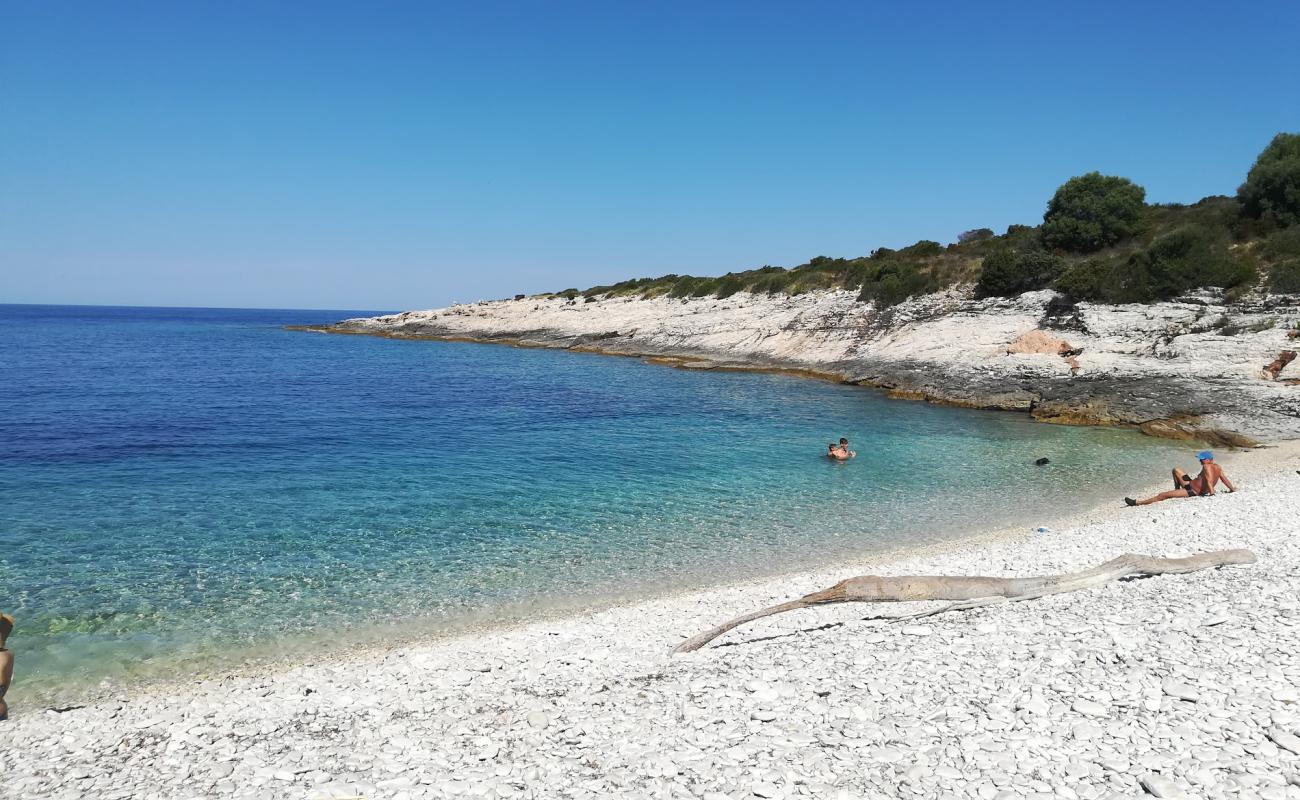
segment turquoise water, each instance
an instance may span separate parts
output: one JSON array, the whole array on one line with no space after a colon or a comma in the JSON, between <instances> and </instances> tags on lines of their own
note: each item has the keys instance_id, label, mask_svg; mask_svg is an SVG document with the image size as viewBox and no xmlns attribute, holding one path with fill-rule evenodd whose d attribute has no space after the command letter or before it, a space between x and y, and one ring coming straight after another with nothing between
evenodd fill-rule
<instances>
[{"instance_id":1,"label":"turquoise water","mask_svg":"<svg viewBox=\"0 0 1300 800\"><path fill-rule=\"evenodd\" d=\"M952 409L884 398L864 389L779 375L680 371L627 359L553 351L289 332L281 324L331 322L347 312L0 306L0 608L18 615L19 676L12 697L71 695L95 686L206 670L226 659L310 652L318 642L417 635L790 569L900 545L944 540L1001 522L1030 526L1158 477L1179 448L1129 432L1039 425L1020 415ZM827 441L846 435L860 455L844 465L823 458Z\"/></svg>"}]
</instances>

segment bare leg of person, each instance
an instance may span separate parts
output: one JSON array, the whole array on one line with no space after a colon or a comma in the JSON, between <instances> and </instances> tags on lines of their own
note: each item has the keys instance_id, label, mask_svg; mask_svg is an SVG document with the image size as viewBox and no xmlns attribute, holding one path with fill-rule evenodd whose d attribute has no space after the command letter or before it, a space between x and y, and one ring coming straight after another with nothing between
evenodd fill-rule
<instances>
[{"instance_id":1,"label":"bare leg of person","mask_svg":"<svg viewBox=\"0 0 1300 800\"><path fill-rule=\"evenodd\" d=\"M1188 496L1185 490L1181 489L1172 490L1160 493L1152 497L1137 501L1136 505L1147 505L1169 499L1187 498Z\"/></svg>"},{"instance_id":2,"label":"bare leg of person","mask_svg":"<svg viewBox=\"0 0 1300 800\"><path fill-rule=\"evenodd\" d=\"M1129 497L1124 497L1125 503L1129 506L1140 506L1147 505L1169 499L1187 498L1188 496L1185 489L1180 488L1163 492L1149 498L1139 500Z\"/></svg>"},{"instance_id":3,"label":"bare leg of person","mask_svg":"<svg viewBox=\"0 0 1300 800\"><path fill-rule=\"evenodd\" d=\"M1174 483L1174 487L1180 489L1184 487L1187 475L1181 468L1176 467L1172 469L1172 474Z\"/></svg>"}]
</instances>

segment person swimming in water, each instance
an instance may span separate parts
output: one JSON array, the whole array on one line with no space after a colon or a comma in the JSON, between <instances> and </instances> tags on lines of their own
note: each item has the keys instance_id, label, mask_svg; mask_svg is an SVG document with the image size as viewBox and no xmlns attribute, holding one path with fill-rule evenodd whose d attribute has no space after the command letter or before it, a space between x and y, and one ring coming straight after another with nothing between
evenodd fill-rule
<instances>
[{"instance_id":1,"label":"person swimming in water","mask_svg":"<svg viewBox=\"0 0 1300 800\"><path fill-rule=\"evenodd\" d=\"M838 446L834 443L828 444L828 449L827 456L830 458L843 461L856 456L856 452L848 450L848 440L845 438L840 438Z\"/></svg>"},{"instance_id":2,"label":"person swimming in water","mask_svg":"<svg viewBox=\"0 0 1300 800\"><path fill-rule=\"evenodd\" d=\"M1129 506L1142 506L1169 499L1215 495L1215 486L1221 482L1231 492L1236 492L1235 487L1222 468L1215 463L1213 453L1209 451L1201 451L1196 455L1202 467L1200 472L1194 479L1178 467L1173 468L1172 473L1175 488L1141 500L1125 497L1125 503Z\"/></svg>"},{"instance_id":3,"label":"person swimming in water","mask_svg":"<svg viewBox=\"0 0 1300 800\"><path fill-rule=\"evenodd\" d=\"M7 639L14 627L15 620L13 616L0 613L0 721L7 720L8 708L4 698L8 688L12 681L14 661L13 653L6 648Z\"/></svg>"}]
</instances>

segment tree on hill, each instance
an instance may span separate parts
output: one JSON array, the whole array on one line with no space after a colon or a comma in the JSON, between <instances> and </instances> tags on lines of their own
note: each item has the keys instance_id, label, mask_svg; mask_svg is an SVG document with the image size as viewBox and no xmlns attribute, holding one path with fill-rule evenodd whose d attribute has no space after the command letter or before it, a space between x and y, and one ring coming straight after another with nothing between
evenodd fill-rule
<instances>
[{"instance_id":1,"label":"tree on hill","mask_svg":"<svg viewBox=\"0 0 1300 800\"><path fill-rule=\"evenodd\" d=\"M1246 180L1238 190L1238 198L1242 202L1244 213L1251 217L1271 222L1279 227L1286 227L1300 223L1300 134L1279 133L1260 154L1249 172Z\"/></svg>"},{"instance_id":2,"label":"tree on hill","mask_svg":"<svg viewBox=\"0 0 1300 800\"><path fill-rule=\"evenodd\" d=\"M1049 203L1042 228L1043 241L1049 248L1081 253L1091 253L1134 235L1140 228L1145 201L1145 190L1126 178L1101 175L1098 171L1072 178L1059 188Z\"/></svg>"}]
</instances>

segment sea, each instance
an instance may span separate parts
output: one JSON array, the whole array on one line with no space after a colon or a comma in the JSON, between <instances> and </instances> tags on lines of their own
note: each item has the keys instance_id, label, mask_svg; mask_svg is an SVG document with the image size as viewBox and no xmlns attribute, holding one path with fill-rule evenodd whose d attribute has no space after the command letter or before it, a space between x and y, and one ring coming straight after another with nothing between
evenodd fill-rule
<instances>
[{"instance_id":1,"label":"sea","mask_svg":"<svg viewBox=\"0 0 1300 800\"><path fill-rule=\"evenodd\" d=\"M1122 430L1046 425L1016 413L975 411L889 399L869 389L780 374L676 370L630 358L464 343L397 340L285 330L375 312L0 305L0 610L16 615L17 671L10 701L56 702L163 680L209 675L261 660L305 659L380 642L416 640L839 562L873 553L948 541L995 527L1036 528L1157 479L1187 448ZM844 436L858 455L843 464L825 458L827 443Z\"/></svg>"}]
</instances>

